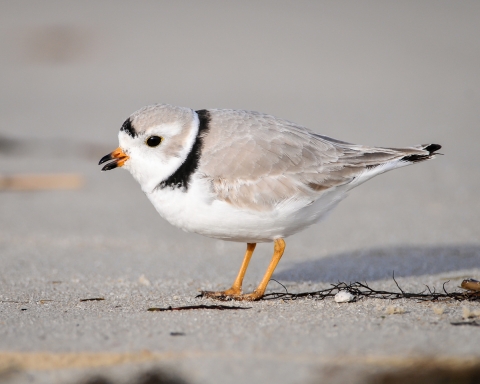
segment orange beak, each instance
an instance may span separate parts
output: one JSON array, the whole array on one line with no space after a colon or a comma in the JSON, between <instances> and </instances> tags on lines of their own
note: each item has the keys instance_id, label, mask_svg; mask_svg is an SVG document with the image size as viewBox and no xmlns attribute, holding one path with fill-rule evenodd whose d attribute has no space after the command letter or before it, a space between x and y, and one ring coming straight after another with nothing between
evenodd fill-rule
<instances>
[{"instance_id":1,"label":"orange beak","mask_svg":"<svg viewBox=\"0 0 480 384\"><path fill-rule=\"evenodd\" d=\"M119 167L123 166L125 162L129 159L129 156L124 153L122 149L119 147L109 154L105 156L99 161L99 165L104 163L110 160L114 160L113 161L105 165L102 169L102 171L105 171L113 169Z\"/></svg>"}]
</instances>

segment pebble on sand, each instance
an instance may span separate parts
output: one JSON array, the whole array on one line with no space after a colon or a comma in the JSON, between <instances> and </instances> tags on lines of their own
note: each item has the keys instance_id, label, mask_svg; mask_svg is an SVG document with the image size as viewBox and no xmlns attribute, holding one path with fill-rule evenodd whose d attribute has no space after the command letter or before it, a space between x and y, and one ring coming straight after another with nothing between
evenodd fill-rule
<instances>
[{"instance_id":1,"label":"pebble on sand","mask_svg":"<svg viewBox=\"0 0 480 384\"><path fill-rule=\"evenodd\" d=\"M337 293L334 298L337 303L341 303L350 302L354 301L355 297L354 295L347 291L341 291Z\"/></svg>"}]
</instances>

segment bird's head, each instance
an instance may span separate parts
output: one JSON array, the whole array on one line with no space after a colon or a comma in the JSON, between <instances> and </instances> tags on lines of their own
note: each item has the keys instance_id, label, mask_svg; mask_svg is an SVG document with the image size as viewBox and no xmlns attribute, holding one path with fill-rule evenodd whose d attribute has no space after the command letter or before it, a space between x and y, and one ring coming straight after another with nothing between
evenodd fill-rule
<instances>
[{"instance_id":1,"label":"bird's head","mask_svg":"<svg viewBox=\"0 0 480 384\"><path fill-rule=\"evenodd\" d=\"M198 131L199 121L197 114L192 109L172 106L164 103L145 107L132 114L123 124L118 135L119 141L119 147L115 150L101 159L99 164L107 163L101 170L105 171L120 167L127 169L140 184L145 193L152 192L158 184L165 180L177 170L186 158L193 145Z\"/></svg>"}]
</instances>

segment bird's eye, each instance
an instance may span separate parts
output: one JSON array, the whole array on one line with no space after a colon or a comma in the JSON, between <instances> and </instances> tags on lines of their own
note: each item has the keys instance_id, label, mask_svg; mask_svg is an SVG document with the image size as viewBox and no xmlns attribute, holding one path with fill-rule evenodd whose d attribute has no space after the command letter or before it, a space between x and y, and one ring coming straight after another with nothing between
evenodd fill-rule
<instances>
[{"instance_id":1,"label":"bird's eye","mask_svg":"<svg viewBox=\"0 0 480 384\"><path fill-rule=\"evenodd\" d=\"M155 147L159 145L162 141L162 137L156 136L151 136L146 140L146 144L150 147Z\"/></svg>"}]
</instances>

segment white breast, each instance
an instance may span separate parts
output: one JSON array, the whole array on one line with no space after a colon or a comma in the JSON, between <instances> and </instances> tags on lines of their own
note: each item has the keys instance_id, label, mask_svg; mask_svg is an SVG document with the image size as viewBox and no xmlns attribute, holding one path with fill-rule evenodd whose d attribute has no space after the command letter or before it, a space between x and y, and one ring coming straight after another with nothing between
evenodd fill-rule
<instances>
[{"instance_id":1,"label":"white breast","mask_svg":"<svg viewBox=\"0 0 480 384\"><path fill-rule=\"evenodd\" d=\"M224 240L242 242L268 242L278 238L285 238L319 221L345 197L345 191L338 189L329 190L317 200L313 202L293 198L283 202L270 211L256 211L236 208L227 202L215 199L207 180L193 177L187 191L169 188L157 189L147 195L159 214L171 224L186 231Z\"/></svg>"}]
</instances>

